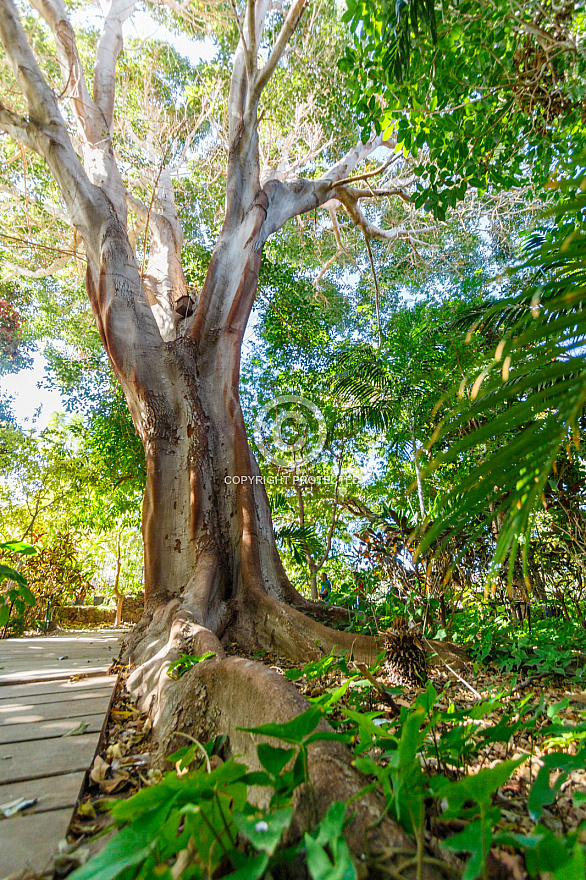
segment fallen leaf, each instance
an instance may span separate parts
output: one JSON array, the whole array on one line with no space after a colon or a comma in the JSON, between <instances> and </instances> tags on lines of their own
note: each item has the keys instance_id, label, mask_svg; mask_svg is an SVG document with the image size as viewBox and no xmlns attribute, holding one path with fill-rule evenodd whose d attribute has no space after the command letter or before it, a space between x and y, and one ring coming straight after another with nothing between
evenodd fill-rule
<instances>
[{"instance_id":1,"label":"fallen leaf","mask_svg":"<svg viewBox=\"0 0 586 880\"><path fill-rule=\"evenodd\" d=\"M75 834L82 835L93 835L97 833L102 830L102 826L98 823L90 824L81 824L73 821L70 825L70 831Z\"/></svg>"},{"instance_id":2,"label":"fallen leaf","mask_svg":"<svg viewBox=\"0 0 586 880\"><path fill-rule=\"evenodd\" d=\"M103 793L108 795L113 793L120 788L130 780L129 774L121 773L109 780L104 780L100 782L100 788Z\"/></svg>"},{"instance_id":3,"label":"fallen leaf","mask_svg":"<svg viewBox=\"0 0 586 880\"><path fill-rule=\"evenodd\" d=\"M126 753L127 750L126 745L120 742L117 742L107 747L107 758L112 759L119 759L123 757Z\"/></svg>"},{"instance_id":4,"label":"fallen leaf","mask_svg":"<svg viewBox=\"0 0 586 880\"><path fill-rule=\"evenodd\" d=\"M134 755L128 755L119 759L115 758L112 762L112 767L114 771L122 767L141 767L150 764L151 759L149 754L136 754Z\"/></svg>"},{"instance_id":5,"label":"fallen leaf","mask_svg":"<svg viewBox=\"0 0 586 880\"><path fill-rule=\"evenodd\" d=\"M93 766L89 777L96 783L102 782L105 778L110 768L110 764L100 757L98 754L95 758Z\"/></svg>"},{"instance_id":6,"label":"fallen leaf","mask_svg":"<svg viewBox=\"0 0 586 880\"><path fill-rule=\"evenodd\" d=\"M79 805L77 811L79 815L92 818L96 818L96 813L93 805L90 800L80 804Z\"/></svg>"},{"instance_id":7,"label":"fallen leaf","mask_svg":"<svg viewBox=\"0 0 586 880\"><path fill-rule=\"evenodd\" d=\"M87 722L83 721L74 728L63 735L63 737L78 736L84 734L87 729L89 725Z\"/></svg>"}]
</instances>

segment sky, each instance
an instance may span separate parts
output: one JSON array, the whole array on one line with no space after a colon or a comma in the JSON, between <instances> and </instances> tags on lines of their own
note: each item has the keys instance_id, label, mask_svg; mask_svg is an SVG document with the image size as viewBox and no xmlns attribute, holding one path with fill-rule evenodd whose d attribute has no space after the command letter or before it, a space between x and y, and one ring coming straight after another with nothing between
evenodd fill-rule
<instances>
[{"instance_id":1,"label":"sky","mask_svg":"<svg viewBox=\"0 0 586 880\"><path fill-rule=\"evenodd\" d=\"M39 387L45 376L46 361L41 352L34 354L32 367L18 372L0 377L0 388L12 397L11 408L19 425L26 428L35 428L40 431L46 426L52 413L64 411L64 402L57 390Z\"/></svg>"}]
</instances>

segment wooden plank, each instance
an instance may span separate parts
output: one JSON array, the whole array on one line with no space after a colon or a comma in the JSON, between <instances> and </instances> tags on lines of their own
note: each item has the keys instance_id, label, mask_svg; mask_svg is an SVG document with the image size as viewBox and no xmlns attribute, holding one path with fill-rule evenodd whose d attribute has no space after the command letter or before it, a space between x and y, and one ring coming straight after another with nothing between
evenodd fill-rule
<instances>
[{"instance_id":1,"label":"wooden plank","mask_svg":"<svg viewBox=\"0 0 586 880\"><path fill-rule=\"evenodd\" d=\"M0 646L0 685L5 686L9 683L44 680L60 677L68 677L73 672L106 672L120 651L120 638L117 632L91 634L75 634L63 633L58 635L3 640Z\"/></svg>"},{"instance_id":2,"label":"wooden plank","mask_svg":"<svg viewBox=\"0 0 586 880\"><path fill-rule=\"evenodd\" d=\"M36 798L38 802L26 810L26 814L45 812L49 810L60 809L68 807L72 810L76 803L86 774L81 772L64 774L60 776L0 785L0 801L1 805L23 798L30 799Z\"/></svg>"},{"instance_id":3,"label":"wooden plank","mask_svg":"<svg viewBox=\"0 0 586 880\"><path fill-rule=\"evenodd\" d=\"M0 877L27 869L39 872L50 869L59 841L64 838L85 776L93 761L117 679L116 675L105 675L112 657L118 653L118 633L96 633L32 639L8 640L0 645L0 716L0 804L23 798L38 798L38 802L23 815L0 820ZM79 725L82 720L90 726L81 736L62 736ZM74 681L70 679L77 675L83 676ZM98 672L84 677L86 672Z\"/></svg>"},{"instance_id":4,"label":"wooden plank","mask_svg":"<svg viewBox=\"0 0 586 880\"><path fill-rule=\"evenodd\" d=\"M14 683L19 683L69 678L72 674L106 673L111 666L111 662L100 663L90 660L68 660L61 663L32 666L26 662L11 665L10 671L0 672L0 684L7 685Z\"/></svg>"},{"instance_id":5,"label":"wooden plank","mask_svg":"<svg viewBox=\"0 0 586 880\"><path fill-rule=\"evenodd\" d=\"M91 715L99 713L105 715L110 703L112 688L95 696L75 701L63 701L55 703L49 703L30 705L12 704L11 708L5 707L0 707L0 733L6 725L13 726L60 719L77 718L84 715Z\"/></svg>"},{"instance_id":6,"label":"wooden plank","mask_svg":"<svg viewBox=\"0 0 586 880\"><path fill-rule=\"evenodd\" d=\"M89 768L93 760L100 736L95 733L78 736L46 740L41 747L36 745L31 747L30 743L17 743L0 745L0 783L14 782L53 776L70 772L84 771Z\"/></svg>"},{"instance_id":7,"label":"wooden plank","mask_svg":"<svg viewBox=\"0 0 586 880\"><path fill-rule=\"evenodd\" d=\"M54 719L38 722L1 725L0 730L0 747L6 744L27 742L34 743L33 748L45 748L44 743L48 740L63 736L81 725L85 724L84 734L94 733L99 734L102 728L106 709L98 714L87 714L72 718Z\"/></svg>"},{"instance_id":8,"label":"wooden plank","mask_svg":"<svg viewBox=\"0 0 586 880\"><path fill-rule=\"evenodd\" d=\"M112 677L109 686L93 690L86 689L78 693L72 692L68 695L62 693L52 694L43 694L38 697L33 696L0 700L0 724L7 714L35 709L44 711L45 707L69 705L73 708L76 703L88 700L99 700L110 696L116 679Z\"/></svg>"},{"instance_id":9,"label":"wooden plank","mask_svg":"<svg viewBox=\"0 0 586 880\"><path fill-rule=\"evenodd\" d=\"M17 698L31 698L40 702L49 702L52 698L59 699L68 699L78 692L89 689L94 690L111 686L116 677L110 675L90 676L73 681L69 678L60 680L52 680L20 684L11 684L0 688L0 706L2 701Z\"/></svg>"},{"instance_id":10,"label":"wooden plank","mask_svg":"<svg viewBox=\"0 0 586 880\"><path fill-rule=\"evenodd\" d=\"M67 808L25 816L17 816L0 821L0 876L4 878L13 873L26 869L41 872L50 866L52 858L56 852L59 841L65 838L71 816L71 808Z\"/></svg>"}]
</instances>

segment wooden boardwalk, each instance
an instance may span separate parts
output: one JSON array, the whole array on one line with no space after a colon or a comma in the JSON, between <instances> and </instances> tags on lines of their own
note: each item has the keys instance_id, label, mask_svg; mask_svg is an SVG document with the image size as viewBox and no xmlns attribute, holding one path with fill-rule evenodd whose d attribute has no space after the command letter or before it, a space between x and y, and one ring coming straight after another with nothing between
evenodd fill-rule
<instances>
[{"instance_id":1,"label":"wooden boardwalk","mask_svg":"<svg viewBox=\"0 0 586 880\"><path fill-rule=\"evenodd\" d=\"M44 637L0 641L0 880L29 870L42 873L50 867L60 841L64 838L87 771L91 767L113 694L116 676L105 674L120 650L120 631L105 630L90 632L66 632ZM34 802L26 809L5 819L4 810L16 807L21 799Z\"/></svg>"}]
</instances>

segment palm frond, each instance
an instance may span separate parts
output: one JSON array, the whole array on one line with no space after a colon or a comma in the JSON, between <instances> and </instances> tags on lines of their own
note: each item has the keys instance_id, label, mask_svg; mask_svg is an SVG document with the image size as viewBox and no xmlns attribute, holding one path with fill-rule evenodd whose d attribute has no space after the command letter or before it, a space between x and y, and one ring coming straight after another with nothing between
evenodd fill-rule
<instances>
[{"instance_id":1,"label":"palm frond","mask_svg":"<svg viewBox=\"0 0 586 880\"><path fill-rule=\"evenodd\" d=\"M275 528L274 531L276 541L288 549L297 564L303 566L306 562L306 552L314 557L318 556L324 551L320 540L313 526L309 525L302 527L295 524L286 524L279 528Z\"/></svg>"},{"instance_id":2,"label":"palm frond","mask_svg":"<svg viewBox=\"0 0 586 880\"><path fill-rule=\"evenodd\" d=\"M573 194L558 212L556 228L534 235L526 252L527 258L520 268L533 271L534 283L505 304L516 318L504 331L491 363L472 385L472 390L448 420L436 431L435 442L459 432L462 439L437 454L427 470L428 474L443 465L477 461L477 465L439 502L426 524L419 550L421 554L438 540L441 545L472 525L477 534L492 520L502 519L493 564L495 571L508 558L511 578L517 552L522 544L525 569L533 521L561 446L570 444L579 445L579 420L586 405L586 229L584 223L586 196L581 188L583 170L579 168ZM492 305L481 320L490 321L503 307L503 302ZM472 421L480 427L465 431Z\"/></svg>"}]
</instances>

